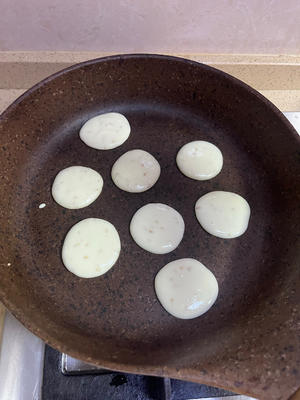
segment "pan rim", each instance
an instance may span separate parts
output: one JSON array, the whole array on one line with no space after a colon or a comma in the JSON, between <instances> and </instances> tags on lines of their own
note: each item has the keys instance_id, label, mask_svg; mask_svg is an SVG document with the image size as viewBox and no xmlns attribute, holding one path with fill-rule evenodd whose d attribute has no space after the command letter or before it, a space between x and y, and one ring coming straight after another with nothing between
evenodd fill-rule
<instances>
[{"instance_id":1,"label":"pan rim","mask_svg":"<svg viewBox=\"0 0 300 400\"><path fill-rule=\"evenodd\" d=\"M293 126L279 109L273 103L251 86L239 79L227 73L209 65L196 61L180 57L162 54L150 53L128 53L124 54L117 54L101 57L80 62L60 70L48 76L35 84L18 97L0 114L0 121L17 105L25 98L33 92L47 83L68 72L83 67L103 62L125 59L159 59L179 62L196 66L200 66L205 69L214 71L214 73L225 78L251 92L251 94L255 96L269 106L287 127L300 143L300 138L297 132Z\"/></svg>"}]
</instances>

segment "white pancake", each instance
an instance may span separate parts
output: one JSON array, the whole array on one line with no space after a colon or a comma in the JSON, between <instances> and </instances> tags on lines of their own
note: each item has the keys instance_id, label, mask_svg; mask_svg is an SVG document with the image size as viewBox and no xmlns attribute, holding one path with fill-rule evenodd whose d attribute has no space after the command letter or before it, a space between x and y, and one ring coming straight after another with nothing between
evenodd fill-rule
<instances>
[{"instance_id":1,"label":"white pancake","mask_svg":"<svg viewBox=\"0 0 300 400\"><path fill-rule=\"evenodd\" d=\"M125 116L119 113L114 112L110 112L96 116L88 120L82 127L79 134L82 141L87 145L93 148L101 150L107 150L115 148L119 146L125 142L128 138L131 130L130 125L128 121Z\"/></svg>"},{"instance_id":2,"label":"white pancake","mask_svg":"<svg viewBox=\"0 0 300 400\"><path fill-rule=\"evenodd\" d=\"M125 191L134 193L143 192L151 188L157 181L160 175L160 166L157 160L149 153L143 150L136 149L127 152L120 157L118 159L114 164L111 173L112 179L116 186Z\"/></svg>"},{"instance_id":3,"label":"white pancake","mask_svg":"<svg viewBox=\"0 0 300 400\"><path fill-rule=\"evenodd\" d=\"M188 258L184 258L169 263L162 268L155 277L155 290L158 298L161 304L165 309L169 313L175 317L183 319L190 319L198 317L208 311L214 303L218 295L218 283L213 273L201 263L194 259Z\"/></svg>"},{"instance_id":4,"label":"white pancake","mask_svg":"<svg viewBox=\"0 0 300 400\"><path fill-rule=\"evenodd\" d=\"M183 237L185 226L182 216L174 209L168 205L157 203L150 203L140 208L134 215L130 224L130 232L135 242L143 249L155 254L164 254L173 251L180 243Z\"/></svg>"},{"instance_id":5,"label":"white pancake","mask_svg":"<svg viewBox=\"0 0 300 400\"><path fill-rule=\"evenodd\" d=\"M79 209L87 206L94 202L101 193L103 185L103 180L100 174L91 168L80 166L71 166L60 171L57 175L52 186L52 196L57 203L63 207L70 209Z\"/></svg>"},{"instance_id":6,"label":"white pancake","mask_svg":"<svg viewBox=\"0 0 300 400\"><path fill-rule=\"evenodd\" d=\"M212 178L216 176L221 171L223 164L223 157L221 151L213 144L209 142L205 141L194 141L184 145L179 151L176 158L177 165L181 172L186 176L193 179L198 180L207 180Z\"/></svg>"},{"instance_id":7,"label":"white pancake","mask_svg":"<svg viewBox=\"0 0 300 400\"><path fill-rule=\"evenodd\" d=\"M93 218L88 218L79 222L72 227L67 234L63 244L62 253L62 259L65 266L69 271L78 276L84 278L91 278L99 276L107 272L116 262L120 254L121 246L119 235L114 226L109 222L101 219Z\"/></svg>"},{"instance_id":8,"label":"white pancake","mask_svg":"<svg viewBox=\"0 0 300 400\"><path fill-rule=\"evenodd\" d=\"M250 207L247 201L239 195L234 193L222 191L216 191L205 194L204 196L200 197L195 206L196 217L203 228L209 233L218 237L228 239L237 237L243 234L247 229L250 216Z\"/></svg>"}]
</instances>

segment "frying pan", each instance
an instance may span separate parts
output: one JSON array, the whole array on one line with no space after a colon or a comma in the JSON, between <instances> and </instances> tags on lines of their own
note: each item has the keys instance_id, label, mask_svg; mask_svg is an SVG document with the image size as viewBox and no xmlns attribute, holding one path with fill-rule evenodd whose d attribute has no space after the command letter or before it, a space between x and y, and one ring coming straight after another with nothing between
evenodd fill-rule
<instances>
[{"instance_id":1,"label":"frying pan","mask_svg":"<svg viewBox=\"0 0 300 400\"><path fill-rule=\"evenodd\" d=\"M53 347L85 361L110 369L134 373L167 376L221 387L263 399L286 399L299 388L300 360L299 335L299 248L300 184L299 139L293 128L272 104L250 87L230 76L213 68L183 59L154 55L122 55L89 61L63 70L39 83L14 102L3 114L0 122L1 140L1 197L0 226L1 232L0 299L23 324ZM169 315L160 305L155 296L153 282L156 273L168 262L183 257L197 258L213 271L219 282L220 293L215 306L203 316L192 320L180 320ZM115 225L121 237L122 249L119 260L107 274L93 279L80 279L66 270L61 261L61 246L66 233L73 224L87 217L104 218ZM138 247L129 236L129 221L139 207L150 202L166 203L179 211L185 220L186 232L183 241L174 252L164 255L153 255ZM239 238L226 240L211 236L200 227L194 215L194 204L201 195L214 190L233 191L245 197L251 206L252 214L247 232ZM70 165L84 165L99 171L104 178L104 188L100 197L89 207L78 210L67 210L56 204L51 197L51 185L57 172ZM162 168L161 176L155 187L141 194L125 193L114 186L110 177L111 166L122 153L135 148L147 150L157 158ZM181 145L196 139L208 140L220 148L224 157L223 171L211 181L194 181L182 175L176 168L175 157ZM110 111L122 112L130 122L133 132L122 146L110 151L99 151L88 147L79 139L78 132L83 123L94 115ZM39 209L39 203L47 203L45 208Z\"/></svg>"}]
</instances>

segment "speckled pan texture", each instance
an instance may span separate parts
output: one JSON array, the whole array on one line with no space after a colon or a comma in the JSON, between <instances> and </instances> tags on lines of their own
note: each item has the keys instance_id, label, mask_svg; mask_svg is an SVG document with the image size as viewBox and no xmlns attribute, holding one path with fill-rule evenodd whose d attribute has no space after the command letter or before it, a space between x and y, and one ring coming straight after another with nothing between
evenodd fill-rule
<instances>
[{"instance_id":1,"label":"speckled pan texture","mask_svg":"<svg viewBox=\"0 0 300 400\"><path fill-rule=\"evenodd\" d=\"M263 399L287 399L299 386L300 378L299 263L300 191L299 138L289 123L273 105L251 88L223 72L191 61L164 56L126 55L93 60L67 69L52 76L28 91L5 111L0 122L1 143L0 242L1 247L0 280L0 299L26 326L52 346L73 356L106 368L143 374L163 375L218 386ZM186 257L197 258L212 271L218 280L220 292L215 306L204 316L191 320L179 320L166 313L155 297L153 282L156 274L167 262ZM107 274L93 279L80 279L66 270L61 261L61 247L65 234L74 223L89 217L103 218L114 224L120 234L122 249L119 260ZM174 252L164 255L151 254L138 247L129 235L129 222L135 211L143 205L152 202L166 203L176 209L183 216L186 226L185 238ZM211 190L233 191L245 197L251 206L252 214L247 232L239 238L226 240L211 236L201 228L194 215L194 204L199 197ZM100 197L88 208L67 211L55 203L51 196L51 184L58 171L71 165L84 165L99 171L104 178L104 187ZM139 147L151 153L160 163L162 171L159 182L147 192L136 194L119 191L110 178L110 168L122 153ZM132 129L130 137L122 146L110 151L99 151L88 147L79 139L78 132L83 123L94 115L111 111L121 112L129 119ZM177 151L186 143L193 140L207 140L218 146L224 155L224 165L220 174L212 180L200 182L187 178L177 170L175 159ZM46 203L46 207L39 210L39 203Z\"/></svg>"}]
</instances>

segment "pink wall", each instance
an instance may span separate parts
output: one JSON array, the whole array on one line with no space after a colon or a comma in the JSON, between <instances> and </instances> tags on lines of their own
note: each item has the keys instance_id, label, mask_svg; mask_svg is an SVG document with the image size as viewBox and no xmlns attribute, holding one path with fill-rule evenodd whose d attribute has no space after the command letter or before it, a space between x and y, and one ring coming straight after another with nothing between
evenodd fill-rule
<instances>
[{"instance_id":1,"label":"pink wall","mask_svg":"<svg viewBox=\"0 0 300 400\"><path fill-rule=\"evenodd\" d=\"M1 9L0 20L0 50L92 50L104 52L168 52L247 53L300 53L300 0L0 0Z\"/></svg>"}]
</instances>

